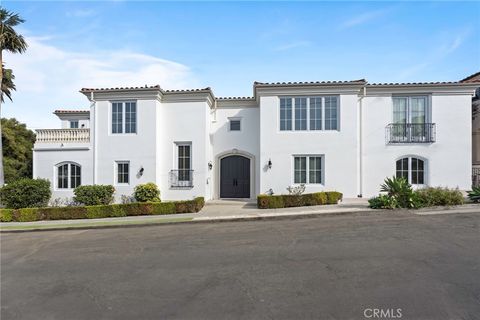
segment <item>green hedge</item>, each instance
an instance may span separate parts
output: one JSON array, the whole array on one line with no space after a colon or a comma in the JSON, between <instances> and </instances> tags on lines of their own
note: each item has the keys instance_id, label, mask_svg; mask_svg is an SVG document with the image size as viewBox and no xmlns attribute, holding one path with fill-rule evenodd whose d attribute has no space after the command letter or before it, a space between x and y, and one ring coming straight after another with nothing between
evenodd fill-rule
<instances>
[{"instance_id":1,"label":"green hedge","mask_svg":"<svg viewBox=\"0 0 480 320\"><path fill-rule=\"evenodd\" d=\"M321 192L299 195L257 195L257 204L258 208L262 209L283 208L291 207L308 206L318 205L333 204L337 204L339 200L341 200L343 196L341 192L332 191L334 192Z\"/></svg>"},{"instance_id":2,"label":"green hedge","mask_svg":"<svg viewBox=\"0 0 480 320\"><path fill-rule=\"evenodd\" d=\"M204 197L200 197L187 201L165 202L153 202L106 205L67 207L23 208L25 209L0 209L0 222L9 222L13 221L20 222L47 220L85 219L146 215L156 215L182 213L191 213L200 211L204 205Z\"/></svg>"}]
</instances>

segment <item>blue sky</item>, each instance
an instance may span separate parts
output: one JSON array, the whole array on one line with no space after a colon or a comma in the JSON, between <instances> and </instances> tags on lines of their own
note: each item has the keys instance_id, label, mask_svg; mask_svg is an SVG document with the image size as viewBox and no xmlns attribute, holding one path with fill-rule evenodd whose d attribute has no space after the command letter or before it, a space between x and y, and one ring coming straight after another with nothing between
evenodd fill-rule
<instances>
[{"instance_id":1,"label":"blue sky","mask_svg":"<svg viewBox=\"0 0 480 320\"><path fill-rule=\"evenodd\" d=\"M2 0L2 6L18 13L27 20L20 30L27 38L30 46L25 55L6 55L5 62L15 71L18 90L14 95L14 102L5 104L2 116L18 118L32 128L56 127L60 124L51 113L55 109L86 108L89 102L77 91L82 87L135 86L159 84L166 89L211 86L217 96L237 96L252 95L252 81L301 81L366 79L373 82L454 81L480 70L480 2L222 2L157 2L102 1L36 2Z\"/></svg>"}]
</instances>

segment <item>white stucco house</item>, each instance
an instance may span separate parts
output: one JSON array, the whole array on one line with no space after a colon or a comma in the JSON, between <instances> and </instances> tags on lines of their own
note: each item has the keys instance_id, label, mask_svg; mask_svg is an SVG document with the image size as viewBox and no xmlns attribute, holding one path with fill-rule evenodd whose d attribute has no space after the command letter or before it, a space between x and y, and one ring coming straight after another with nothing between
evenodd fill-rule
<instances>
[{"instance_id":1,"label":"white stucco house","mask_svg":"<svg viewBox=\"0 0 480 320\"><path fill-rule=\"evenodd\" d=\"M206 199L231 198L254 198L259 194L272 191L276 194L286 193L287 186L305 183L307 192L334 190L342 192L345 197L370 197L376 194L385 177L396 175L406 177L415 187L442 186L466 190L471 188L472 148L471 98L478 84L456 82L371 84L362 79L351 81L280 83L253 83L253 97L218 98L210 88L189 90L164 90L159 86L121 88L81 89L90 103L89 110L59 110L54 112L61 120L61 129L39 129L33 152L33 176L52 181L53 198L73 197L73 188L81 184L111 184L115 186L117 200L122 195L131 195L135 185L153 181L160 187L162 200L190 199L202 195Z\"/></svg>"}]
</instances>

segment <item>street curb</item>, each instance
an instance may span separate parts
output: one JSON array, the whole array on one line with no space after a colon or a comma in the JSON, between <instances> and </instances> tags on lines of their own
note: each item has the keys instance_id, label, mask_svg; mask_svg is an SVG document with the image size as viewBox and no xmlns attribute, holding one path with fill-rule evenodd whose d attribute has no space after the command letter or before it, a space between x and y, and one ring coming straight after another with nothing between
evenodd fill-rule
<instances>
[{"instance_id":1,"label":"street curb","mask_svg":"<svg viewBox=\"0 0 480 320\"><path fill-rule=\"evenodd\" d=\"M41 232L54 231L80 230L99 229L129 228L136 227L162 226L165 225L194 224L221 223L230 222L268 221L269 220L295 220L319 217L327 217L343 215L352 215L366 213L372 213L369 211L345 211L341 212L314 213L300 214L285 215L271 216L262 216L240 217L229 218L207 219L195 220L195 216L192 220L184 221L157 222L149 223L128 224L108 225L72 227L58 227L33 229L3 230L0 229L0 234L7 233ZM389 212L385 210L376 210L375 213Z\"/></svg>"}]
</instances>

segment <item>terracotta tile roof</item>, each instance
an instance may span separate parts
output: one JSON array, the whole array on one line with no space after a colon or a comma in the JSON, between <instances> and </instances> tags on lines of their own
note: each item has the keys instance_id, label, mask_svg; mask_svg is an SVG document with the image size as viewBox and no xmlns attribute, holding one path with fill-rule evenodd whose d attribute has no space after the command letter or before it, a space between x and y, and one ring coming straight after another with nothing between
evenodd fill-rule
<instances>
[{"instance_id":1,"label":"terracotta tile roof","mask_svg":"<svg viewBox=\"0 0 480 320\"><path fill-rule=\"evenodd\" d=\"M395 83L367 83L368 86L401 86L420 85L436 85L461 84L460 82L454 81L445 81L443 82L415 82Z\"/></svg>"},{"instance_id":2,"label":"terracotta tile roof","mask_svg":"<svg viewBox=\"0 0 480 320\"><path fill-rule=\"evenodd\" d=\"M359 80L343 81L322 81L300 82L269 82L271 83L265 82L260 82L256 81L254 82L254 86L260 86L264 85L273 86L278 85L282 86L287 85L316 85L337 84L361 84L366 83L366 79L357 79Z\"/></svg>"},{"instance_id":3,"label":"terracotta tile roof","mask_svg":"<svg viewBox=\"0 0 480 320\"><path fill-rule=\"evenodd\" d=\"M480 82L480 72L477 72L459 81L459 82L466 83L475 83Z\"/></svg>"},{"instance_id":4,"label":"terracotta tile roof","mask_svg":"<svg viewBox=\"0 0 480 320\"><path fill-rule=\"evenodd\" d=\"M187 89L183 89L169 90L164 90L165 93L180 93L197 92L202 92L207 91L211 92L212 91L210 87L206 87L206 88Z\"/></svg>"},{"instance_id":5,"label":"terracotta tile roof","mask_svg":"<svg viewBox=\"0 0 480 320\"><path fill-rule=\"evenodd\" d=\"M91 111L87 110L56 110L52 113L57 114L75 113L88 113Z\"/></svg>"},{"instance_id":6,"label":"terracotta tile roof","mask_svg":"<svg viewBox=\"0 0 480 320\"><path fill-rule=\"evenodd\" d=\"M79 91L82 92L87 92L102 91L106 91L125 90L132 90L151 89L157 89L161 90L160 86L159 85L149 86L146 85L142 87L120 87L100 88L83 88Z\"/></svg>"},{"instance_id":7,"label":"terracotta tile roof","mask_svg":"<svg viewBox=\"0 0 480 320\"><path fill-rule=\"evenodd\" d=\"M255 100L255 98L253 97L217 97L216 100L230 101L237 100Z\"/></svg>"}]
</instances>

